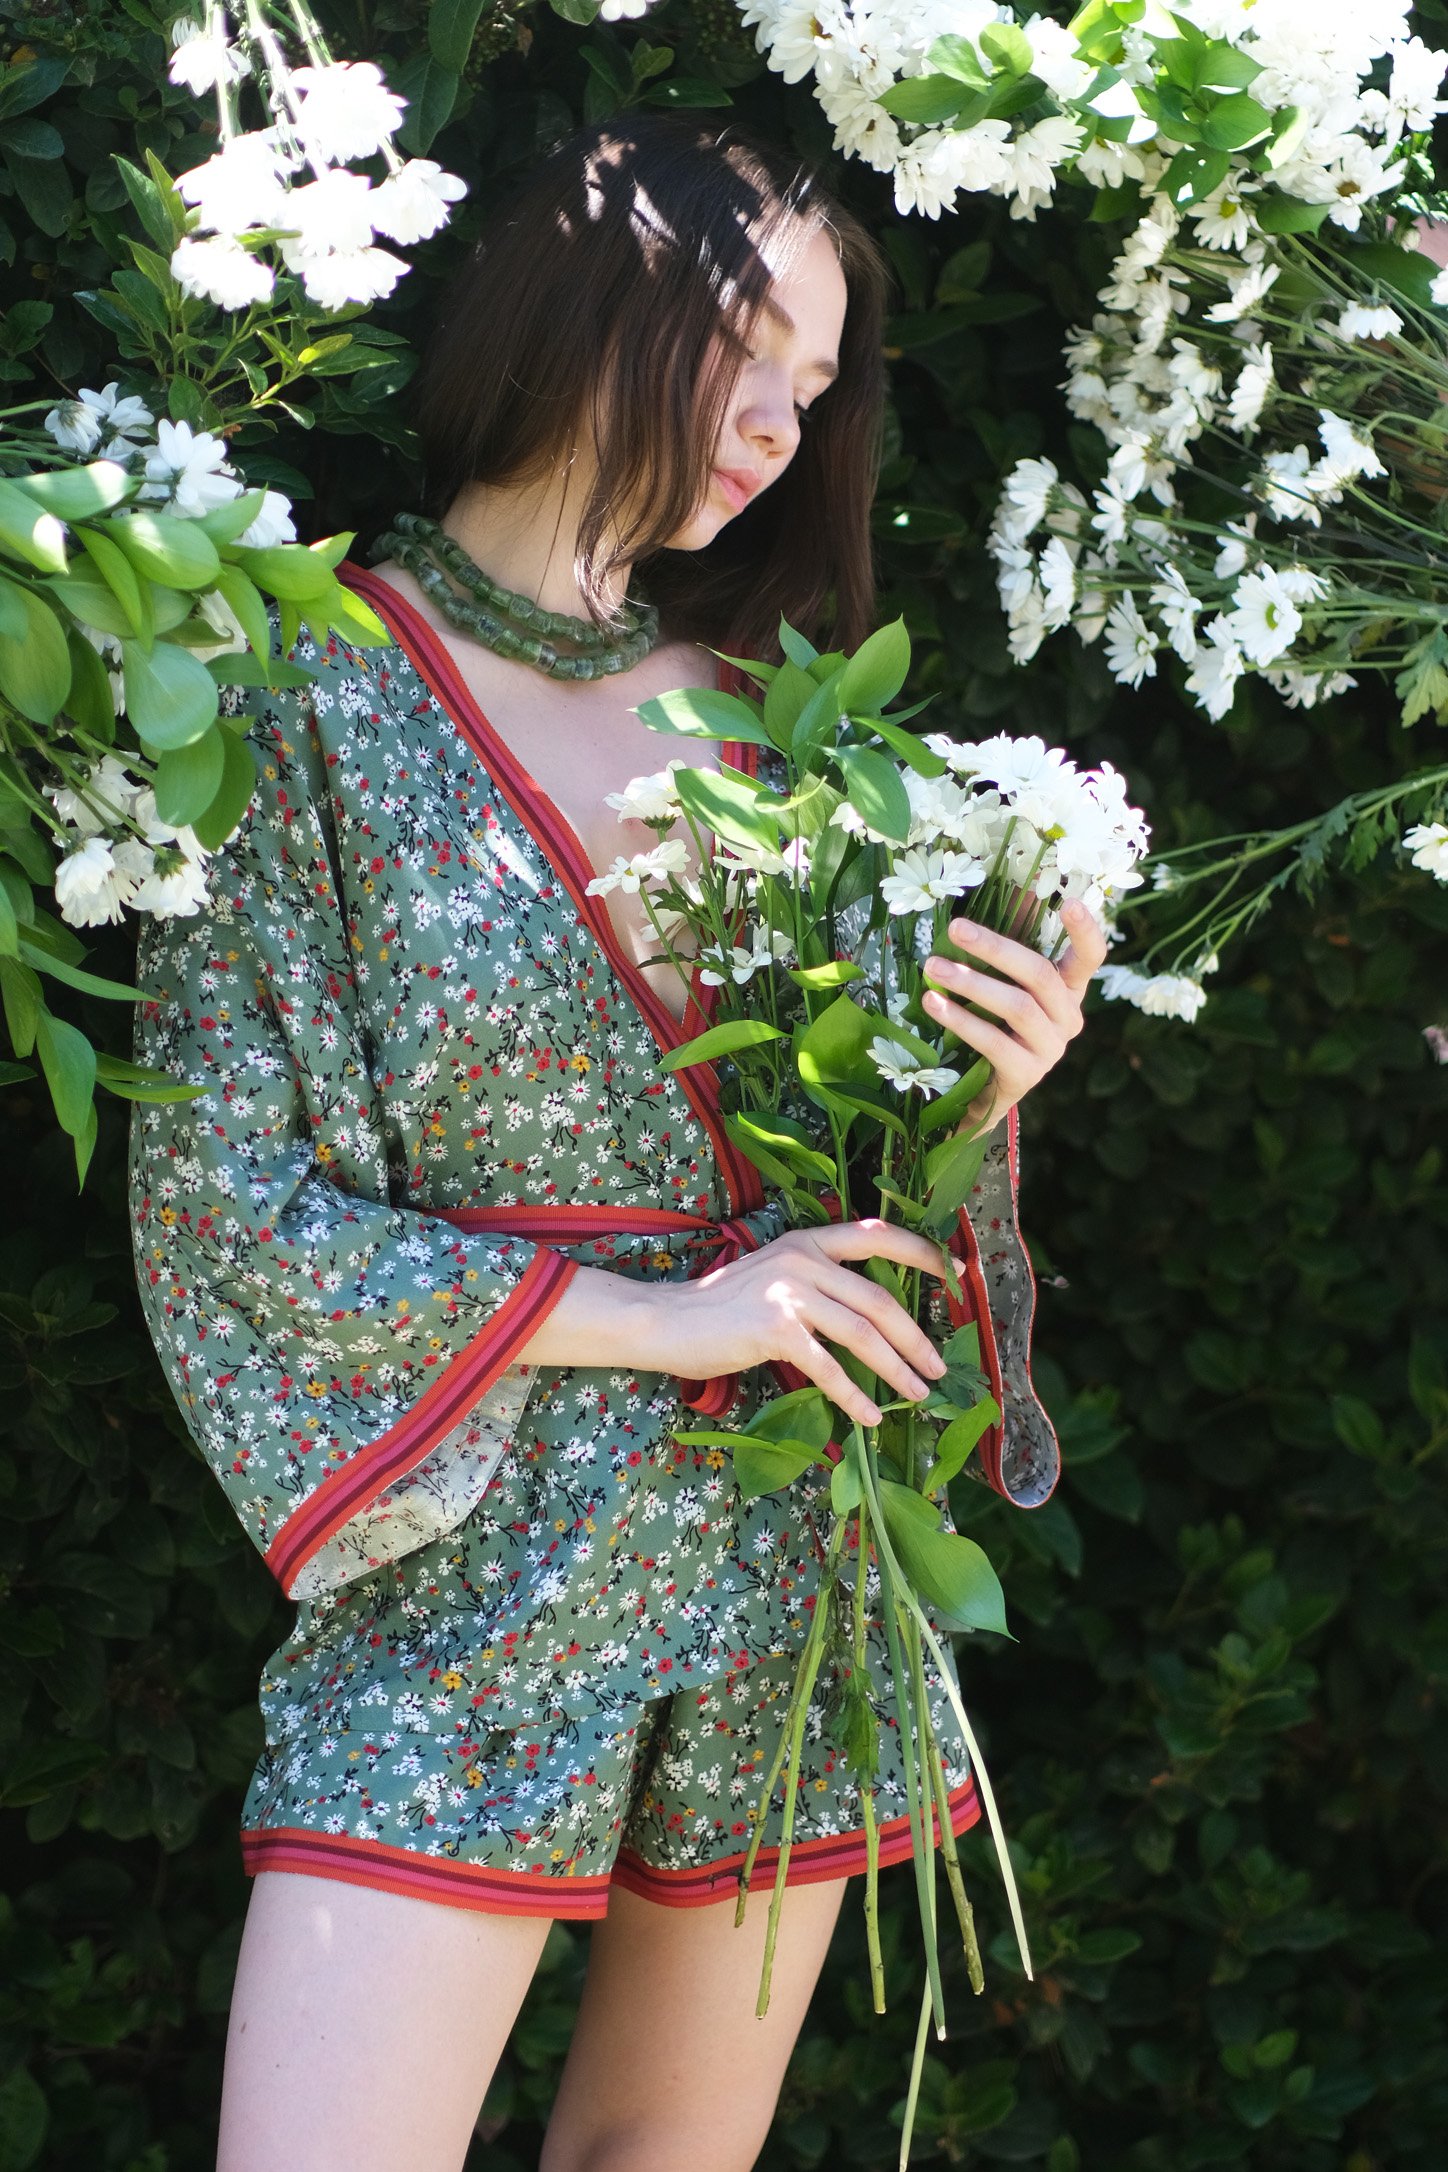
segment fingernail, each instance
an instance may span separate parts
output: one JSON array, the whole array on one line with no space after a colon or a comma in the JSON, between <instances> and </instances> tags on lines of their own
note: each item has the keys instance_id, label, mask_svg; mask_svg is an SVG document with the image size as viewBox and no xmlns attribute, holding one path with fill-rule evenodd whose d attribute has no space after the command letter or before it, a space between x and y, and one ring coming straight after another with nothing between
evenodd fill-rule
<instances>
[{"instance_id":1,"label":"fingernail","mask_svg":"<svg viewBox=\"0 0 1448 2172\"><path fill-rule=\"evenodd\" d=\"M872 1405L869 1412L864 1421L867 1425L872 1426L879 1424L882 1420L883 1413Z\"/></svg>"},{"instance_id":2,"label":"fingernail","mask_svg":"<svg viewBox=\"0 0 1448 2172\"><path fill-rule=\"evenodd\" d=\"M939 1352L932 1352L931 1359L931 1368L937 1377L945 1373L948 1369L946 1362Z\"/></svg>"},{"instance_id":3,"label":"fingernail","mask_svg":"<svg viewBox=\"0 0 1448 2172\"><path fill-rule=\"evenodd\" d=\"M934 992L930 992L923 999L923 1007L933 1011L938 1011L944 1008L945 1002L944 996Z\"/></svg>"},{"instance_id":4,"label":"fingernail","mask_svg":"<svg viewBox=\"0 0 1448 2172\"><path fill-rule=\"evenodd\" d=\"M962 937L981 932L978 924L966 919L957 919L951 922L951 933L956 936Z\"/></svg>"}]
</instances>

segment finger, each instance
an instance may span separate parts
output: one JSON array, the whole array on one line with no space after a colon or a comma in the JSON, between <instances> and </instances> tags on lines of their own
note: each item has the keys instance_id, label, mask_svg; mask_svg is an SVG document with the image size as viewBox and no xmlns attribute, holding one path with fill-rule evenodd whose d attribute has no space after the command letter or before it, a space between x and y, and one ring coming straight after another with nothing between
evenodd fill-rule
<instances>
[{"instance_id":1,"label":"finger","mask_svg":"<svg viewBox=\"0 0 1448 2172\"><path fill-rule=\"evenodd\" d=\"M952 920L948 931L952 940L1030 991L1049 1014L1064 1026L1069 1022L1070 996L1063 990L1059 969L1038 950L992 930L981 928L966 920ZM925 967L935 978L945 978L937 970L934 958Z\"/></svg>"},{"instance_id":2,"label":"finger","mask_svg":"<svg viewBox=\"0 0 1448 2172\"><path fill-rule=\"evenodd\" d=\"M1097 919L1080 900L1068 900L1062 909L1062 921L1070 937L1068 947L1056 964L1056 972L1067 988L1079 999L1107 956L1109 946L1105 930Z\"/></svg>"},{"instance_id":3,"label":"finger","mask_svg":"<svg viewBox=\"0 0 1448 2172\"><path fill-rule=\"evenodd\" d=\"M944 1279L945 1273L939 1246L923 1235L880 1217L864 1217L845 1222L826 1225L799 1234L834 1261L880 1257L908 1267L915 1267Z\"/></svg>"},{"instance_id":4,"label":"finger","mask_svg":"<svg viewBox=\"0 0 1448 2172\"><path fill-rule=\"evenodd\" d=\"M945 1368L930 1338L889 1291L846 1266L832 1266L823 1271L817 1287L831 1298L866 1315L913 1369L928 1378L938 1378Z\"/></svg>"},{"instance_id":5,"label":"finger","mask_svg":"<svg viewBox=\"0 0 1448 2172\"><path fill-rule=\"evenodd\" d=\"M928 1012L991 1062L999 1078L1005 1081L1014 1093L1020 1073L1019 1059L1023 1051L1022 1044L1011 1035L989 1024L940 993L932 992L922 997L922 1005Z\"/></svg>"},{"instance_id":6,"label":"finger","mask_svg":"<svg viewBox=\"0 0 1448 2172\"><path fill-rule=\"evenodd\" d=\"M1079 1006L1062 984L1058 973L1048 966L1054 984L1047 999L1026 987L956 961L933 957L926 960L925 971L946 989L971 998L1005 1021L1031 1050L1045 1056L1050 1052L1052 1034L1068 1035L1079 1014Z\"/></svg>"},{"instance_id":7,"label":"finger","mask_svg":"<svg viewBox=\"0 0 1448 2172\"><path fill-rule=\"evenodd\" d=\"M901 1394L911 1399L922 1399L929 1391L928 1383L918 1376L867 1317L847 1305L816 1291L805 1299L799 1314L810 1329L847 1349L881 1379L888 1382Z\"/></svg>"},{"instance_id":8,"label":"finger","mask_svg":"<svg viewBox=\"0 0 1448 2172\"><path fill-rule=\"evenodd\" d=\"M779 1353L808 1377L846 1416L869 1428L881 1422L882 1412L857 1384L836 1357L799 1320L798 1333L788 1337L788 1347Z\"/></svg>"}]
</instances>

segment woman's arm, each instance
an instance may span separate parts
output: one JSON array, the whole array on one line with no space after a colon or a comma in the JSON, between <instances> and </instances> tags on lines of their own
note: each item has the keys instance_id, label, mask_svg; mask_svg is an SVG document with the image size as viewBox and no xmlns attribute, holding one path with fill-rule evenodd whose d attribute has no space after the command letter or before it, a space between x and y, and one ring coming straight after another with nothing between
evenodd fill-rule
<instances>
[{"instance_id":1,"label":"woman's arm","mask_svg":"<svg viewBox=\"0 0 1448 2172\"><path fill-rule=\"evenodd\" d=\"M580 1268L518 1358L531 1365L628 1367L686 1377L711 1377L784 1360L796 1366L849 1416L873 1426L882 1414L825 1345L828 1340L850 1351L900 1394L919 1400L946 1368L929 1338L891 1294L845 1263L877 1256L943 1278L939 1248L921 1235L875 1218L789 1232L761 1248L688 1283L646 1283L596 1269Z\"/></svg>"}]
</instances>

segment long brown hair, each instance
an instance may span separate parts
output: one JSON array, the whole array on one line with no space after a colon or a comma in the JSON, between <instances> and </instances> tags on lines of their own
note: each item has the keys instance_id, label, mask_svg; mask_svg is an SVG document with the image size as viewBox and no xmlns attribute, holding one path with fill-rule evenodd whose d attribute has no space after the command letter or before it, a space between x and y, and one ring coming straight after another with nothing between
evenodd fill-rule
<instances>
[{"instance_id":1,"label":"long brown hair","mask_svg":"<svg viewBox=\"0 0 1448 2172\"><path fill-rule=\"evenodd\" d=\"M581 129L557 145L496 210L446 299L419 383L426 505L437 516L466 484L530 483L554 472L583 434L597 447L598 475L581 514L575 572L590 618L607 624L609 570L630 558L670 637L776 658L780 615L809 636L853 649L870 629L876 595L869 519L880 459L884 397L883 323L889 268L864 226L820 186L813 168L739 127L643 111ZM813 401L796 453L783 474L698 551L662 549L700 501L749 334L774 282L820 229L832 234L849 291L837 380ZM620 506L645 508L627 531L611 535ZM721 332L724 346L707 372L704 359Z\"/></svg>"}]
</instances>

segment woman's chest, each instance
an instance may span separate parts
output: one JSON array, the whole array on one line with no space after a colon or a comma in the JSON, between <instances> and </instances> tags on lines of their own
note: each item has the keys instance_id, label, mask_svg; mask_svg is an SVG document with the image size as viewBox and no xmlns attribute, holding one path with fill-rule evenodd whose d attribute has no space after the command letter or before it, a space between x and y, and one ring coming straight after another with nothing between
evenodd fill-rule
<instances>
[{"instance_id":1,"label":"woman's chest","mask_svg":"<svg viewBox=\"0 0 1448 2172\"><path fill-rule=\"evenodd\" d=\"M543 799L517 801L416 679L401 666L380 674L382 700L361 681L319 720L331 783L333 823L359 1014L371 1045L373 1071L408 1176L441 1205L481 1197L643 1199L710 1212L715 1173L710 1138L696 1101L658 1059L674 1036L667 1010L647 1015L648 992L608 943L599 900L581 896L586 875Z\"/></svg>"}]
</instances>

